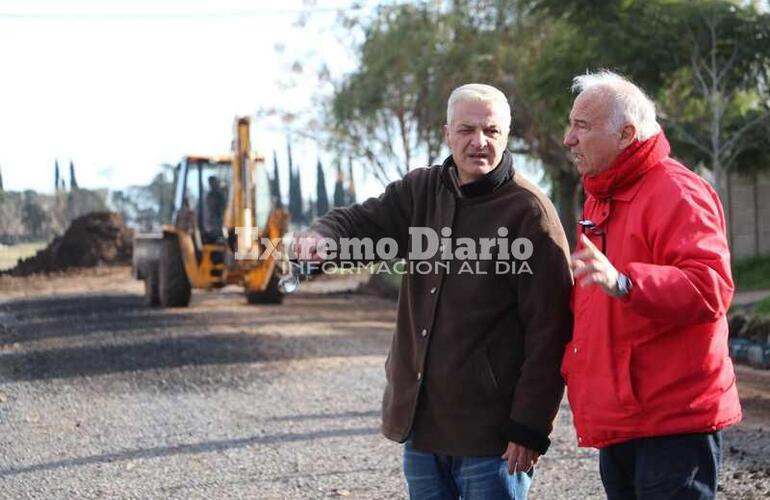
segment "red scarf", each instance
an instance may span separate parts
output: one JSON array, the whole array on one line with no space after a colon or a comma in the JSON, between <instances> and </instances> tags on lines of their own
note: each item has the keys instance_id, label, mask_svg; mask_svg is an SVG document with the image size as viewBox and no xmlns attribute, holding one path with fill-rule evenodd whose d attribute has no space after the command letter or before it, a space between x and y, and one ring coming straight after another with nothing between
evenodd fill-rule
<instances>
[{"instance_id":1,"label":"red scarf","mask_svg":"<svg viewBox=\"0 0 770 500\"><path fill-rule=\"evenodd\" d=\"M670 145L662 131L644 141L635 141L620 153L608 169L594 176L583 176L582 180L584 188L587 193L599 199L605 199L624 190L635 182L670 153Z\"/></svg>"}]
</instances>

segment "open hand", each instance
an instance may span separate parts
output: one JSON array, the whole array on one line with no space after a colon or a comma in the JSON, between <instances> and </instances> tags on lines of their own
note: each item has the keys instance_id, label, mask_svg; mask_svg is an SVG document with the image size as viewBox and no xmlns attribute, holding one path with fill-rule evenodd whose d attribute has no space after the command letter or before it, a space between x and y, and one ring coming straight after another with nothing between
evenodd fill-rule
<instances>
[{"instance_id":1,"label":"open hand","mask_svg":"<svg viewBox=\"0 0 770 500\"><path fill-rule=\"evenodd\" d=\"M571 267L573 271L575 279L581 286L586 287L592 285L598 285L608 294L615 297L619 297L618 282L619 273L604 254L596 247L586 235L581 235L581 241L585 247L581 250L572 254L571 259Z\"/></svg>"}]
</instances>

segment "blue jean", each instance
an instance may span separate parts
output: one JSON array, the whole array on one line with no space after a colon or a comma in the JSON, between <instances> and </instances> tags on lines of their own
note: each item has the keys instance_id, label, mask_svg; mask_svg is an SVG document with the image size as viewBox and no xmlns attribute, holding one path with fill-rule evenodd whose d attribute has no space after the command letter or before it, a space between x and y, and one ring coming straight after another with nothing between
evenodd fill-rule
<instances>
[{"instance_id":1,"label":"blue jean","mask_svg":"<svg viewBox=\"0 0 770 500\"><path fill-rule=\"evenodd\" d=\"M450 456L418 451L412 448L411 441L406 441L404 449L404 469L410 500L417 500L526 500L528 490L532 480L533 472L508 474L506 461L497 456Z\"/></svg>"},{"instance_id":2,"label":"blue jean","mask_svg":"<svg viewBox=\"0 0 770 500\"><path fill-rule=\"evenodd\" d=\"M608 500L713 500L716 496L718 470L721 459L721 432L712 433L684 434L637 439L600 449L600 472Z\"/></svg>"}]
</instances>

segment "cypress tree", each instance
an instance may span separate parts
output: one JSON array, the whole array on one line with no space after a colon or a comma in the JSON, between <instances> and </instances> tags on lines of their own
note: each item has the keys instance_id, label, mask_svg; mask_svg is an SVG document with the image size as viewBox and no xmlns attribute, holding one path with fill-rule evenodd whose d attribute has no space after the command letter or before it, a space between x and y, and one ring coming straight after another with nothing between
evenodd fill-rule
<instances>
[{"instance_id":1,"label":"cypress tree","mask_svg":"<svg viewBox=\"0 0 770 500\"><path fill-rule=\"evenodd\" d=\"M55 183L54 181L55 187L55 191L58 191L60 188L60 172L58 162L58 160L55 160L55 173L54 171L55 177Z\"/></svg>"},{"instance_id":2,"label":"cypress tree","mask_svg":"<svg viewBox=\"0 0 770 500\"><path fill-rule=\"evenodd\" d=\"M292 222L297 223L301 223L304 217L299 170L294 168L291 150L290 140L287 144L289 171L289 208Z\"/></svg>"},{"instance_id":3,"label":"cypress tree","mask_svg":"<svg viewBox=\"0 0 770 500\"><path fill-rule=\"evenodd\" d=\"M271 181L272 195L275 200L275 204L276 208L283 208L283 206L280 188L280 181L277 154L274 150L274 168L273 177Z\"/></svg>"},{"instance_id":4,"label":"cypress tree","mask_svg":"<svg viewBox=\"0 0 770 500\"><path fill-rule=\"evenodd\" d=\"M76 189L78 188L78 184L76 180L75 173L74 165L72 160L71 159L69 164L70 176L70 189Z\"/></svg>"},{"instance_id":5,"label":"cypress tree","mask_svg":"<svg viewBox=\"0 0 770 500\"><path fill-rule=\"evenodd\" d=\"M335 184L335 188L333 197L334 207L342 207L346 206L345 192L343 182L344 178L341 166L338 161L336 168L337 168L337 178Z\"/></svg>"},{"instance_id":6,"label":"cypress tree","mask_svg":"<svg viewBox=\"0 0 770 500\"><path fill-rule=\"evenodd\" d=\"M348 205L354 204L356 201L356 194L353 173L353 169L352 158L349 157L349 170L348 174L349 176L349 180L346 199Z\"/></svg>"},{"instance_id":7,"label":"cypress tree","mask_svg":"<svg viewBox=\"0 0 770 500\"><path fill-rule=\"evenodd\" d=\"M294 173L295 192L295 196L296 212L298 216L297 222L306 222L304 207L305 204L302 195L300 171L299 166L297 166Z\"/></svg>"},{"instance_id":8,"label":"cypress tree","mask_svg":"<svg viewBox=\"0 0 770 500\"><path fill-rule=\"evenodd\" d=\"M329 203L325 180L325 176L320 159L318 159L317 168L317 184L316 215L320 217L326 214L329 210Z\"/></svg>"}]
</instances>

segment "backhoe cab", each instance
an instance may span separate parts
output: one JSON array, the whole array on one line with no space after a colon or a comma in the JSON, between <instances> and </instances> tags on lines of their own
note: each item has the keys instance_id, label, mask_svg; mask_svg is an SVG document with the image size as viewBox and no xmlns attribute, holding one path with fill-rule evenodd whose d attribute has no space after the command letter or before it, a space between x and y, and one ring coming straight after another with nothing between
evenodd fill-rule
<instances>
[{"instance_id":1,"label":"backhoe cab","mask_svg":"<svg viewBox=\"0 0 770 500\"><path fill-rule=\"evenodd\" d=\"M232 155L223 157L186 156L177 166L172 225L163 225L162 234L139 234L134 241L133 274L144 281L146 302L165 307L183 307L189 305L192 288L211 290L234 284L243 285L248 303L280 303L283 296L278 287L280 264L273 254L259 260L264 249L260 247L259 238L269 238L273 245L280 249L287 225L288 215L286 211L275 207L263 158L250 151L250 118L236 118Z\"/></svg>"}]
</instances>

